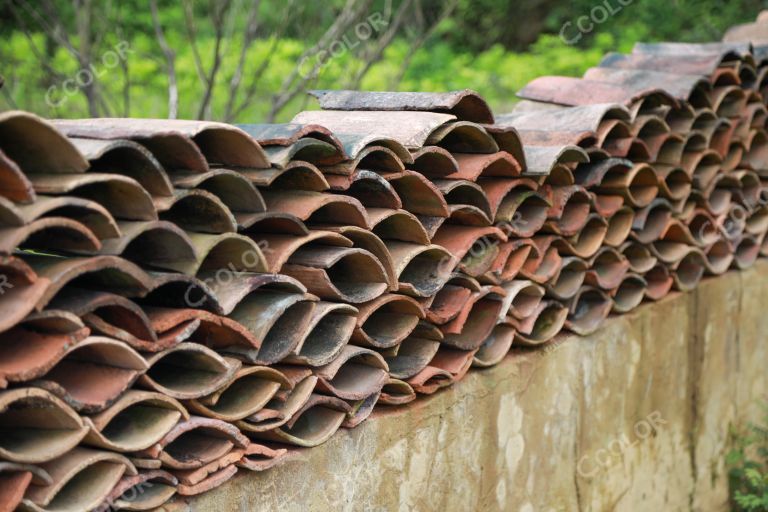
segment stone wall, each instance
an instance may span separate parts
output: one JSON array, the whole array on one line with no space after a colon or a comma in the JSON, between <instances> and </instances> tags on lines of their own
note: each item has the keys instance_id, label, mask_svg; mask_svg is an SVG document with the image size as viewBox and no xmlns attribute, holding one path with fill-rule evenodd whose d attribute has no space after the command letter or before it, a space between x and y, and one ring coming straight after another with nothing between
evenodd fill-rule
<instances>
[{"instance_id":1,"label":"stone wall","mask_svg":"<svg viewBox=\"0 0 768 512\"><path fill-rule=\"evenodd\" d=\"M611 319L594 335L583 338L568 336L537 352L513 352L502 364L487 370L473 371L456 386L392 412L378 413L356 430L339 432L326 445L300 453L298 460L261 474L238 474L231 482L180 507L195 511L256 510L338 511L355 510L483 510L536 511L611 510L624 511L727 510L727 473L724 463L731 424L760 420L760 400L767 396L766 367L768 360L768 262L759 261L752 270L706 279L694 293L673 294L658 303L641 306L632 313Z\"/></svg>"}]
</instances>

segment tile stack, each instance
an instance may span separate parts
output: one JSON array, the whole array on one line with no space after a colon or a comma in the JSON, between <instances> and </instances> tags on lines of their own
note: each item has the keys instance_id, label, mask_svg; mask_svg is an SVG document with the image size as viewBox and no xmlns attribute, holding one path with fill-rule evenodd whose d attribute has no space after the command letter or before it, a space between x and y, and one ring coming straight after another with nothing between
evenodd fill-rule
<instances>
[{"instance_id":1,"label":"tile stack","mask_svg":"<svg viewBox=\"0 0 768 512\"><path fill-rule=\"evenodd\" d=\"M176 496L193 496L222 484L239 471L262 471L289 459L298 449L322 444L340 428L356 427L378 407L402 405L459 381L471 368L495 365L511 351L547 343L563 329L584 335L594 331L610 313L628 312L643 301L694 288L703 275L749 266L766 249L768 155L765 60L747 43L638 45L632 55L609 55L581 79L545 77L528 84L514 113L495 117L475 92L409 93L314 92L324 110L299 113L290 124L232 126L211 122L109 119L48 122L25 112L0 113L0 505L0 510L147 510Z\"/></svg>"}]
</instances>

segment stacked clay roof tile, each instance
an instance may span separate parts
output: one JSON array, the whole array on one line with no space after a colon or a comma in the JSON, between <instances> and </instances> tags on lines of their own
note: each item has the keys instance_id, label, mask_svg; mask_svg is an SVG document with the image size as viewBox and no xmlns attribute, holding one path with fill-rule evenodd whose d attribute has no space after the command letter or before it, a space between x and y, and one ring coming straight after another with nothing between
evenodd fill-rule
<instances>
[{"instance_id":1,"label":"stacked clay roof tile","mask_svg":"<svg viewBox=\"0 0 768 512\"><path fill-rule=\"evenodd\" d=\"M513 113L494 116L482 98L470 91L447 93L382 93L315 91L322 110L299 113L290 124L233 126L211 122L126 119L43 120L23 111L0 115L0 510L151 510L177 495L192 496L219 486L238 472L262 471L288 460L297 449L322 444L341 428L354 428L378 408L400 406L461 380L470 369L495 365L512 351L546 344L562 331L588 335L606 319L677 290L692 290L703 276L747 267L768 250L768 133L768 50L768 20L730 30L724 44L638 44L630 55L610 54L581 78L541 77L525 87Z\"/></svg>"}]
</instances>

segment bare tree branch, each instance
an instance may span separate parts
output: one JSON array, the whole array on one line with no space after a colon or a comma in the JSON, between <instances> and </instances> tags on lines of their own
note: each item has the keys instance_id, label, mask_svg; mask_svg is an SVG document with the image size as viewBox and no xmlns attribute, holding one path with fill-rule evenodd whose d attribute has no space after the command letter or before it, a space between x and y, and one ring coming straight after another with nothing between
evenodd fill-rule
<instances>
[{"instance_id":1,"label":"bare tree branch","mask_svg":"<svg viewBox=\"0 0 768 512\"><path fill-rule=\"evenodd\" d=\"M214 86L216 81L216 76L220 68L222 58L221 51L222 43L224 36L224 23L227 12L231 4L230 0L220 0L213 3L213 21L215 33L215 42L213 56L213 62L207 80L205 91L198 112L197 119L206 119L210 117L210 103Z\"/></svg>"},{"instance_id":2,"label":"bare tree branch","mask_svg":"<svg viewBox=\"0 0 768 512\"><path fill-rule=\"evenodd\" d=\"M224 118L227 122L231 121L236 97L241 84L244 70L247 53L256 37L259 26L259 14L260 0L254 0L251 5L243 33L242 44L237 66L230 81L229 88L229 93L226 104Z\"/></svg>"},{"instance_id":3,"label":"bare tree branch","mask_svg":"<svg viewBox=\"0 0 768 512\"><path fill-rule=\"evenodd\" d=\"M417 51L433 36L435 31L440 24L451 15L458 4L458 0L450 0L445 3L440 15L426 30L422 29L416 40L411 43L407 55L403 60L398 73L390 82L388 89L395 90L405 75ZM419 13L424 24L423 14L419 8ZM420 0L415 1L420 5Z\"/></svg>"},{"instance_id":4,"label":"bare tree branch","mask_svg":"<svg viewBox=\"0 0 768 512\"><path fill-rule=\"evenodd\" d=\"M266 53L264 58L255 71L250 74L251 80L245 92L243 100L226 121L231 122L239 117L242 112L250 106L258 90L259 81L268 68L282 40L282 36L291 23L298 11L294 8L295 4L295 0L289 0L286 6L284 16L282 16L283 21L271 36L270 46Z\"/></svg>"},{"instance_id":5,"label":"bare tree branch","mask_svg":"<svg viewBox=\"0 0 768 512\"><path fill-rule=\"evenodd\" d=\"M175 53L167 43L161 23L160 23L156 0L150 0L150 7L156 38L165 58L166 64L166 71L168 75L168 119L176 119L178 115L179 98L175 66Z\"/></svg>"},{"instance_id":6,"label":"bare tree branch","mask_svg":"<svg viewBox=\"0 0 768 512\"><path fill-rule=\"evenodd\" d=\"M316 77L325 63L322 59L317 58L309 72L305 72L304 64L311 55L319 55L319 51L325 51L353 24L358 20L363 13L367 11L373 0L347 0L346 4L339 15L315 45L304 52L299 59L295 68L285 79L281 88L282 92L273 96L270 110L267 117L268 122L273 122L280 111L292 100L301 93L305 92L307 83Z\"/></svg>"},{"instance_id":7,"label":"bare tree branch","mask_svg":"<svg viewBox=\"0 0 768 512\"><path fill-rule=\"evenodd\" d=\"M370 70L373 65L382 59L384 51L393 41L403 23L406 14L412 4L412 0L403 0L398 9L392 21L388 26L384 34L377 39L376 44L371 52L366 51L363 55L363 63L362 68L358 70L349 82L347 88L351 89L355 89L359 88L361 81Z\"/></svg>"},{"instance_id":8,"label":"bare tree branch","mask_svg":"<svg viewBox=\"0 0 768 512\"><path fill-rule=\"evenodd\" d=\"M194 23L194 14L192 2L189 0L184 0L182 2L185 18L185 23L188 39L193 55L196 69L199 77L202 82L207 86L207 77L204 71L199 51L197 45L196 31Z\"/></svg>"}]
</instances>

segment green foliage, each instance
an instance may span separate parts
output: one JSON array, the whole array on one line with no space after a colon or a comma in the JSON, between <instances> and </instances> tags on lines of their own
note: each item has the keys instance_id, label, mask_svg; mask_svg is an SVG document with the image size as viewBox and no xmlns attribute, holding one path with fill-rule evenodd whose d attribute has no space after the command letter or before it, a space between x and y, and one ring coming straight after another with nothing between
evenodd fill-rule
<instances>
[{"instance_id":1,"label":"green foliage","mask_svg":"<svg viewBox=\"0 0 768 512\"><path fill-rule=\"evenodd\" d=\"M411 90L434 91L468 88L478 90L498 113L508 111L516 101L515 93L533 78L547 74L579 76L609 51L629 52L637 40L717 40L731 24L752 20L767 0L636 0L580 39L577 45L567 45L558 34L563 23L589 13L597 5L614 4L619 0L576 0L569 2L554 0L458 0L454 13L443 21L423 47L412 53L409 30L402 30L364 77L358 87L369 90ZM243 122L262 122L268 117L274 97L283 91L285 78L293 72L302 55L318 40L347 0L320 2L294 0L287 8L284 0L261 0L258 36L246 54L241 87L232 95L230 84L236 72L243 41L244 16L234 16L233 36L223 40L222 61L206 118ZM95 17L98 37L93 46L94 73L104 103L99 109L104 115L165 117L168 113L168 74L145 1L127 0L110 12L101 3ZM0 108L22 108L50 117L86 117L90 113L82 90L63 91L66 83L79 75L80 65L60 41L34 31L28 37L21 26L38 27L34 18L18 21L0 1L0 72L6 80L0 95ZM204 88L187 35L183 8L175 0L158 0L164 33L175 54L180 118L197 118ZM345 51L329 60L317 76L306 83L308 88L356 88L351 78L366 65L359 50L376 42L370 39L355 50ZM211 2L194 2L195 39L204 69L210 69L216 40L210 22ZM312 100L301 94L279 110L276 121L288 121L298 109L315 108ZM110 67L103 62L121 40L130 44L126 60ZM434 19L444 6L443 0L421 0L425 18ZM62 7L63 24L73 27L75 13L68 2L55 2ZM397 2L373 0L371 13L397 8ZM245 12L246 0L233 0L235 12ZM70 30L69 41L78 48L77 31Z\"/></svg>"},{"instance_id":2,"label":"green foliage","mask_svg":"<svg viewBox=\"0 0 768 512\"><path fill-rule=\"evenodd\" d=\"M746 433L734 433L734 449L728 454L726 462L730 469L729 474L729 484L733 509L740 512L763 512L768 511L768 407L766 407L766 418L765 425L751 425Z\"/></svg>"}]
</instances>

